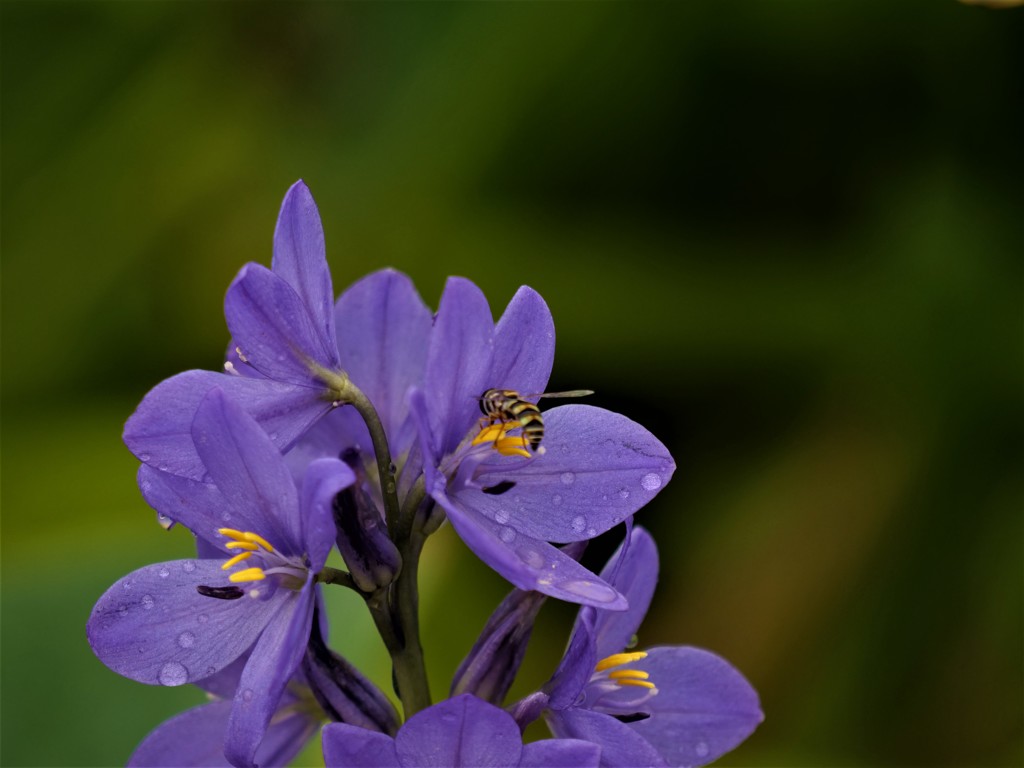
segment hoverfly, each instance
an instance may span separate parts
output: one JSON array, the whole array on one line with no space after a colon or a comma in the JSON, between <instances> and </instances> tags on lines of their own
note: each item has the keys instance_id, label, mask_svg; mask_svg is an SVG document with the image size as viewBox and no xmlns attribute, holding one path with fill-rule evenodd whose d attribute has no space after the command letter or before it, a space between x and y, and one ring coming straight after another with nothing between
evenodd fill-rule
<instances>
[{"instance_id":1,"label":"hoverfly","mask_svg":"<svg viewBox=\"0 0 1024 768\"><path fill-rule=\"evenodd\" d=\"M480 408L486 419L487 424L504 423L514 423L521 427L523 438L533 452L537 452L544 435L544 426L541 412L536 404L525 399L526 397L538 399L545 398L569 398L587 396L594 393L590 390L580 390L522 395L515 390L501 389L488 389L479 398Z\"/></svg>"}]
</instances>

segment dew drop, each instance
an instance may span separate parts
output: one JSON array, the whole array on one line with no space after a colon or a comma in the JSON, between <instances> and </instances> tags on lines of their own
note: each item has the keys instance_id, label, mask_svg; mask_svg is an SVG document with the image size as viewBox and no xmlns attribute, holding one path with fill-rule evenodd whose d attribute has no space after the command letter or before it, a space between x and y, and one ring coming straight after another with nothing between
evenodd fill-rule
<instances>
[{"instance_id":1,"label":"dew drop","mask_svg":"<svg viewBox=\"0 0 1024 768\"><path fill-rule=\"evenodd\" d=\"M223 522L228 522L231 518L231 513L227 511L221 511L220 517Z\"/></svg>"},{"instance_id":2,"label":"dew drop","mask_svg":"<svg viewBox=\"0 0 1024 768\"><path fill-rule=\"evenodd\" d=\"M584 598L598 602L607 603L614 602L617 597L616 591L609 586L600 582L585 580L572 580L561 583L560 587L565 591Z\"/></svg>"},{"instance_id":3,"label":"dew drop","mask_svg":"<svg viewBox=\"0 0 1024 768\"><path fill-rule=\"evenodd\" d=\"M658 490L662 484L662 479L657 473L647 473L641 480L641 485L645 490L652 491Z\"/></svg>"},{"instance_id":4,"label":"dew drop","mask_svg":"<svg viewBox=\"0 0 1024 768\"><path fill-rule=\"evenodd\" d=\"M158 680L162 685L169 686L176 686L183 685L188 680L188 671L182 664L175 662L170 662L163 665L158 674Z\"/></svg>"},{"instance_id":5,"label":"dew drop","mask_svg":"<svg viewBox=\"0 0 1024 768\"><path fill-rule=\"evenodd\" d=\"M705 742L701 741L695 745L695 751L698 757L702 758L706 757L709 753L709 747Z\"/></svg>"},{"instance_id":6,"label":"dew drop","mask_svg":"<svg viewBox=\"0 0 1024 768\"><path fill-rule=\"evenodd\" d=\"M168 578L169 574L169 570L165 567L163 567L159 570L158 574L160 578Z\"/></svg>"},{"instance_id":7,"label":"dew drop","mask_svg":"<svg viewBox=\"0 0 1024 768\"><path fill-rule=\"evenodd\" d=\"M177 638L177 642L178 646L184 649L192 648L195 644L196 638L192 632L186 631L180 634Z\"/></svg>"},{"instance_id":8,"label":"dew drop","mask_svg":"<svg viewBox=\"0 0 1024 768\"><path fill-rule=\"evenodd\" d=\"M207 623L209 617L205 614L200 614L197 618L197 620L199 624L203 624Z\"/></svg>"},{"instance_id":9,"label":"dew drop","mask_svg":"<svg viewBox=\"0 0 1024 768\"><path fill-rule=\"evenodd\" d=\"M576 478L574 473L570 472L563 472L560 477L562 484L568 486L573 484Z\"/></svg>"},{"instance_id":10,"label":"dew drop","mask_svg":"<svg viewBox=\"0 0 1024 768\"><path fill-rule=\"evenodd\" d=\"M556 505L560 504L562 501L562 496L558 494L555 494L552 498L552 502L555 506Z\"/></svg>"},{"instance_id":11,"label":"dew drop","mask_svg":"<svg viewBox=\"0 0 1024 768\"><path fill-rule=\"evenodd\" d=\"M571 522L571 526L574 531L578 533L584 531L586 527L587 523L586 518L581 515L577 515Z\"/></svg>"},{"instance_id":12,"label":"dew drop","mask_svg":"<svg viewBox=\"0 0 1024 768\"><path fill-rule=\"evenodd\" d=\"M165 464L162 464L159 466L159 470L165 472L169 471L169 466Z\"/></svg>"},{"instance_id":13,"label":"dew drop","mask_svg":"<svg viewBox=\"0 0 1024 768\"><path fill-rule=\"evenodd\" d=\"M515 530L511 528L506 526L501 529L499 535L502 541L506 543L510 543L516 538L516 534Z\"/></svg>"},{"instance_id":14,"label":"dew drop","mask_svg":"<svg viewBox=\"0 0 1024 768\"><path fill-rule=\"evenodd\" d=\"M165 530L170 530L174 525L173 519L168 516L158 513L157 516L157 521L161 528Z\"/></svg>"},{"instance_id":15,"label":"dew drop","mask_svg":"<svg viewBox=\"0 0 1024 768\"><path fill-rule=\"evenodd\" d=\"M499 509L495 514L494 518L497 523L503 525L509 522L510 516L508 511L503 509Z\"/></svg>"},{"instance_id":16,"label":"dew drop","mask_svg":"<svg viewBox=\"0 0 1024 768\"><path fill-rule=\"evenodd\" d=\"M121 584L122 588L126 591L130 590L132 585L131 581L127 580L124 580Z\"/></svg>"},{"instance_id":17,"label":"dew drop","mask_svg":"<svg viewBox=\"0 0 1024 768\"><path fill-rule=\"evenodd\" d=\"M628 489L624 488L621 488L618 493L619 497L624 500L629 498L630 493Z\"/></svg>"},{"instance_id":18,"label":"dew drop","mask_svg":"<svg viewBox=\"0 0 1024 768\"><path fill-rule=\"evenodd\" d=\"M141 600L141 604L144 609L149 610L153 608L155 601L152 595L147 594L142 596Z\"/></svg>"},{"instance_id":19,"label":"dew drop","mask_svg":"<svg viewBox=\"0 0 1024 768\"><path fill-rule=\"evenodd\" d=\"M137 457L144 463L149 462L151 458L150 454L146 453L142 453Z\"/></svg>"},{"instance_id":20,"label":"dew drop","mask_svg":"<svg viewBox=\"0 0 1024 768\"><path fill-rule=\"evenodd\" d=\"M276 441L278 438L278 433L276 432L270 432L268 436L272 441Z\"/></svg>"},{"instance_id":21,"label":"dew drop","mask_svg":"<svg viewBox=\"0 0 1024 768\"><path fill-rule=\"evenodd\" d=\"M216 673L216 667L212 666L208 666L205 673L206 677L209 677Z\"/></svg>"},{"instance_id":22,"label":"dew drop","mask_svg":"<svg viewBox=\"0 0 1024 768\"><path fill-rule=\"evenodd\" d=\"M241 694L242 700L246 702L251 702L254 697L254 692L250 689L245 689Z\"/></svg>"},{"instance_id":23,"label":"dew drop","mask_svg":"<svg viewBox=\"0 0 1024 768\"><path fill-rule=\"evenodd\" d=\"M526 548L520 548L516 553L521 560L529 567L536 569L543 567L545 563L545 559L542 554L534 550Z\"/></svg>"},{"instance_id":24,"label":"dew drop","mask_svg":"<svg viewBox=\"0 0 1024 768\"><path fill-rule=\"evenodd\" d=\"M597 536L597 532L596 528L592 527L588 528L586 532L588 537L592 538Z\"/></svg>"},{"instance_id":25,"label":"dew drop","mask_svg":"<svg viewBox=\"0 0 1024 768\"><path fill-rule=\"evenodd\" d=\"M183 563L183 567L184 571L190 573L194 571L196 567L195 561L188 560Z\"/></svg>"},{"instance_id":26,"label":"dew drop","mask_svg":"<svg viewBox=\"0 0 1024 768\"><path fill-rule=\"evenodd\" d=\"M126 604L122 604L118 606L117 612L119 616L122 617L126 616L128 612L128 608Z\"/></svg>"}]
</instances>

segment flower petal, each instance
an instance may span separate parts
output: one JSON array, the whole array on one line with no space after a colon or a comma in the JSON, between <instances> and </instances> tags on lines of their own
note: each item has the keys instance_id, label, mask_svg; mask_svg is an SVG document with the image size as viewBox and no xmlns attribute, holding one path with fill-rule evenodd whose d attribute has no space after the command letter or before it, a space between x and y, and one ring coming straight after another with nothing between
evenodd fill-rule
<instances>
[{"instance_id":1,"label":"flower petal","mask_svg":"<svg viewBox=\"0 0 1024 768\"><path fill-rule=\"evenodd\" d=\"M554 323L549 309L539 294L527 286L522 286L511 300L494 329L494 358L492 363L490 388L511 389L526 395L542 393L550 375L554 357L555 334Z\"/></svg>"},{"instance_id":2,"label":"flower petal","mask_svg":"<svg viewBox=\"0 0 1024 768\"><path fill-rule=\"evenodd\" d=\"M257 643L243 672L234 700L225 743L225 755L234 766L253 766L256 752L263 739L272 716L276 710L286 686L302 660L311 631L316 587L311 578L298 594L291 592L283 607L266 626ZM278 589L277 594L288 590Z\"/></svg>"},{"instance_id":3,"label":"flower petal","mask_svg":"<svg viewBox=\"0 0 1024 768\"><path fill-rule=\"evenodd\" d=\"M286 192L275 228L272 263L272 271L290 284L300 298L309 315L310 321L326 347L334 344L335 334L333 306L334 298L330 272L326 259L324 235L318 210L310 191L303 181L299 180Z\"/></svg>"},{"instance_id":4,"label":"flower petal","mask_svg":"<svg viewBox=\"0 0 1024 768\"><path fill-rule=\"evenodd\" d=\"M374 405L388 436L391 452L396 457L408 450L414 436L408 421L407 389L422 383L432 324L432 315L419 296L410 279L404 274L389 269L373 273L348 288L339 298L336 309L337 328L343 329L338 341L341 366Z\"/></svg>"},{"instance_id":5,"label":"flower petal","mask_svg":"<svg viewBox=\"0 0 1024 768\"><path fill-rule=\"evenodd\" d=\"M353 484L356 478L352 469L340 460L327 458L314 460L309 466L303 479L301 505L302 532L301 539L309 559L311 572L317 573L322 569L337 535L332 506L335 497L339 491Z\"/></svg>"},{"instance_id":6,"label":"flower petal","mask_svg":"<svg viewBox=\"0 0 1024 768\"><path fill-rule=\"evenodd\" d=\"M600 765L604 768L664 768L667 764L654 747L628 726L611 716L580 708L570 708L565 710L549 712L546 718L549 726L556 737L564 739L579 739L599 745L601 749Z\"/></svg>"},{"instance_id":7,"label":"flower petal","mask_svg":"<svg viewBox=\"0 0 1024 768\"><path fill-rule=\"evenodd\" d=\"M324 762L327 768L401 768L393 739L385 734L342 723L331 723L322 728L322 738Z\"/></svg>"},{"instance_id":8,"label":"flower petal","mask_svg":"<svg viewBox=\"0 0 1024 768\"><path fill-rule=\"evenodd\" d=\"M514 720L506 712L471 695L465 694L444 701L414 715L400 730L395 740L395 744L400 763L405 766L448 768L513 768L518 765L522 750L522 737Z\"/></svg>"},{"instance_id":9,"label":"flower petal","mask_svg":"<svg viewBox=\"0 0 1024 768\"><path fill-rule=\"evenodd\" d=\"M524 745L519 768L598 768L600 763L601 749L598 745L585 741L570 739L548 739Z\"/></svg>"},{"instance_id":10,"label":"flower petal","mask_svg":"<svg viewBox=\"0 0 1024 768\"><path fill-rule=\"evenodd\" d=\"M96 656L112 670L130 679L149 684L175 686L209 677L228 665L250 647L282 604L276 594L266 601L248 599L224 600L201 596L196 589L200 585L227 585L227 579L217 560L180 560L146 566L132 573L113 585L96 603L87 625L88 640Z\"/></svg>"},{"instance_id":11,"label":"flower petal","mask_svg":"<svg viewBox=\"0 0 1024 768\"><path fill-rule=\"evenodd\" d=\"M643 427L617 413L590 406L575 404L555 408L544 413L546 453L529 460L491 461L481 465L474 485L452 490L452 498L492 519L507 518L509 526L528 536L546 541L566 542L590 539L606 531L648 503L673 475L675 465L666 447ZM497 496L484 493L480 488L496 486L505 481L516 483L511 490Z\"/></svg>"},{"instance_id":12,"label":"flower petal","mask_svg":"<svg viewBox=\"0 0 1024 768\"><path fill-rule=\"evenodd\" d=\"M609 610L624 610L627 606L625 598L594 574L552 545L518 533L510 527L501 525L460 507L457 503L435 490L433 496L448 514L448 519L464 542L488 565L518 588L537 591L565 601L600 607Z\"/></svg>"},{"instance_id":13,"label":"flower petal","mask_svg":"<svg viewBox=\"0 0 1024 768\"><path fill-rule=\"evenodd\" d=\"M555 673L543 689L550 695L549 705L552 710L563 710L575 704L593 673L600 658L596 653L596 647L593 634L593 618L597 610L585 606L579 613L566 651Z\"/></svg>"},{"instance_id":14,"label":"flower petal","mask_svg":"<svg viewBox=\"0 0 1024 768\"><path fill-rule=\"evenodd\" d=\"M224 497L232 502L232 516L248 520L252 526L248 529L262 536L285 555L301 555L304 550L297 494L293 479L278 450L253 418L219 389L213 389L200 403L193 422L192 433L197 451L208 471L210 479Z\"/></svg>"},{"instance_id":15,"label":"flower petal","mask_svg":"<svg viewBox=\"0 0 1024 768\"><path fill-rule=\"evenodd\" d=\"M331 408L331 404L322 399L317 391L303 386L201 370L190 370L163 381L149 392L126 423L123 438L126 445L141 461L163 470L200 480L205 476L206 470L195 449L191 434L192 422L200 401L214 387L219 387L242 406L261 426L281 450L286 450L318 419Z\"/></svg>"},{"instance_id":16,"label":"flower petal","mask_svg":"<svg viewBox=\"0 0 1024 768\"><path fill-rule=\"evenodd\" d=\"M249 263L242 268L228 289L224 307L228 327L240 352L239 356L259 372L274 380L313 387L321 386L311 367L311 362L333 371L339 367L336 344L324 339L322 330L314 327L299 295L285 279L259 264Z\"/></svg>"},{"instance_id":17,"label":"flower petal","mask_svg":"<svg viewBox=\"0 0 1024 768\"><path fill-rule=\"evenodd\" d=\"M629 603L629 608L621 613L596 612L594 632L598 660L619 652L628 647L631 640L638 631L652 599L658 578L659 565L657 548L651 535L643 528L635 527L632 532L629 545L623 558L622 553L624 545L619 547L600 576L625 595Z\"/></svg>"},{"instance_id":18,"label":"flower petal","mask_svg":"<svg viewBox=\"0 0 1024 768\"><path fill-rule=\"evenodd\" d=\"M489 381L493 349L493 321L487 301L478 287L464 278L452 277L448 281L441 299L429 345L423 388L430 411L429 424L434 437L433 444L439 456L445 455L457 446L478 416L480 394L495 385Z\"/></svg>"},{"instance_id":19,"label":"flower petal","mask_svg":"<svg viewBox=\"0 0 1024 768\"><path fill-rule=\"evenodd\" d=\"M649 673L659 692L646 703L645 708L652 716L628 725L652 744L672 766L697 766L712 762L744 741L763 719L758 696L742 674L721 657L701 649L683 646L648 648L648 656L642 661L642 668Z\"/></svg>"}]
</instances>

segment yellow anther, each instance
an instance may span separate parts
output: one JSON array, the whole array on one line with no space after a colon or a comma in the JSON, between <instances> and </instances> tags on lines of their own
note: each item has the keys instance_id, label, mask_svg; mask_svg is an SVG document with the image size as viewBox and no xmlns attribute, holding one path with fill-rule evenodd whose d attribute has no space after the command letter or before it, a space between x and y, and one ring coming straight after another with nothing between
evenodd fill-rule
<instances>
[{"instance_id":1,"label":"yellow anther","mask_svg":"<svg viewBox=\"0 0 1024 768\"><path fill-rule=\"evenodd\" d=\"M620 686L625 686L640 687L650 689L654 689L657 687L652 683L644 680L630 679L616 679L616 684Z\"/></svg>"},{"instance_id":2,"label":"yellow anther","mask_svg":"<svg viewBox=\"0 0 1024 768\"><path fill-rule=\"evenodd\" d=\"M526 449L527 442L524 437L519 436L505 438L495 441L495 447L498 452L503 455L518 455L526 458L530 458L530 454Z\"/></svg>"},{"instance_id":3,"label":"yellow anther","mask_svg":"<svg viewBox=\"0 0 1024 768\"><path fill-rule=\"evenodd\" d=\"M260 548L257 544L246 541L231 541L226 544L225 547L230 550L235 549L239 549L246 550L250 552L256 551Z\"/></svg>"},{"instance_id":4,"label":"yellow anther","mask_svg":"<svg viewBox=\"0 0 1024 768\"><path fill-rule=\"evenodd\" d=\"M225 528L221 528L217 530L220 534L239 541L245 540L246 533L235 529Z\"/></svg>"},{"instance_id":5,"label":"yellow anther","mask_svg":"<svg viewBox=\"0 0 1024 768\"><path fill-rule=\"evenodd\" d=\"M631 652L615 654L605 658L598 663L595 668L595 672L601 672L611 668L642 659L647 657L647 653L642 651Z\"/></svg>"},{"instance_id":6,"label":"yellow anther","mask_svg":"<svg viewBox=\"0 0 1024 768\"><path fill-rule=\"evenodd\" d=\"M226 561L222 566L222 570L227 570L237 564L251 557L252 553L250 550L239 554Z\"/></svg>"},{"instance_id":7,"label":"yellow anther","mask_svg":"<svg viewBox=\"0 0 1024 768\"><path fill-rule=\"evenodd\" d=\"M615 670L609 673L608 677L613 680L636 679L647 680L650 676L646 671L631 669L625 669L623 670Z\"/></svg>"},{"instance_id":8,"label":"yellow anther","mask_svg":"<svg viewBox=\"0 0 1024 768\"><path fill-rule=\"evenodd\" d=\"M245 540L259 545L269 552L273 552L274 550L273 546L267 541L256 533L246 532L244 535Z\"/></svg>"},{"instance_id":9,"label":"yellow anther","mask_svg":"<svg viewBox=\"0 0 1024 768\"><path fill-rule=\"evenodd\" d=\"M481 431L474 439L471 444L478 445L489 442L495 442L503 438L506 430L506 425L499 423L485 426Z\"/></svg>"},{"instance_id":10,"label":"yellow anther","mask_svg":"<svg viewBox=\"0 0 1024 768\"><path fill-rule=\"evenodd\" d=\"M234 583L258 581L264 579L265 575L262 569L253 567L234 573L229 576L229 580Z\"/></svg>"}]
</instances>

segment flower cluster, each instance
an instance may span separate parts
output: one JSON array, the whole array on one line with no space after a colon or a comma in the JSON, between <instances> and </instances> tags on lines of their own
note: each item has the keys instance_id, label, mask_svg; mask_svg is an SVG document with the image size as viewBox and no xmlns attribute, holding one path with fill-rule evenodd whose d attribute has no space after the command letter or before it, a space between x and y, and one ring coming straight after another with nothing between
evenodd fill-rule
<instances>
[{"instance_id":1,"label":"flower cluster","mask_svg":"<svg viewBox=\"0 0 1024 768\"><path fill-rule=\"evenodd\" d=\"M483 293L467 279L450 278L434 315L405 275L389 270L370 274L334 299L319 214L307 187L299 181L287 192L274 233L272 266L245 265L227 291L224 310L231 338L223 371L189 370L151 389L125 426L124 442L140 461L138 486L165 528L180 524L195 535L196 557L146 566L117 581L98 601L86 626L89 642L101 661L119 674L150 685L198 685L213 699L158 726L135 750L129 765L286 765L321 725L327 766L694 766L710 762L745 739L762 719L756 693L734 667L707 651L681 646L630 650L657 580L657 552L650 534L632 524L633 516L670 480L675 466L667 449L647 429L616 413L576 402L540 411L539 398L589 393L545 393L554 353L554 324L542 297L521 287L496 323ZM417 576L424 541L446 521L481 560L514 585L455 674L449 698L434 705L428 687L419 635ZM361 595L392 659L394 687L405 721L385 693L328 645L323 585L343 586ZM505 704L538 612L548 597L581 606L567 651L547 684L518 702ZM622 523L627 538L599 576L578 562L586 542ZM555 738L523 744L522 731L542 717ZM335 546L346 569L325 565Z\"/></svg>"}]
</instances>

